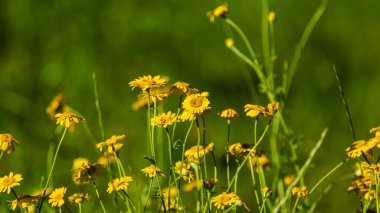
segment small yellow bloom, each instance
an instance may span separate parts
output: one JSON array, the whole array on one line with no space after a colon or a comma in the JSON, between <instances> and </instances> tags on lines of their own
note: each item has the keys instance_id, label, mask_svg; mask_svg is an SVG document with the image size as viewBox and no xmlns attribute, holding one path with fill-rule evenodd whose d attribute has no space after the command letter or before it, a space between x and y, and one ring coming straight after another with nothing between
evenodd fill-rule
<instances>
[{"instance_id":1,"label":"small yellow bloom","mask_svg":"<svg viewBox=\"0 0 380 213\"><path fill-rule=\"evenodd\" d=\"M289 174L285 176L284 179L284 183L287 187L288 186L294 182L296 178L296 175L292 174Z\"/></svg>"},{"instance_id":2,"label":"small yellow bloom","mask_svg":"<svg viewBox=\"0 0 380 213\"><path fill-rule=\"evenodd\" d=\"M60 188L56 188L49 196L49 201L47 202L51 203L52 207L56 207L54 206L60 207L65 203L64 198L64 196L66 192L67 188L66 187L62 187Z\"/></svg>"},{"instance_id":3,"label":"small yellow bloom","mask_svg":"<svg viewBox=\"0 0 380 213\"><path fill-rule=\"evenodd\" d=\"M170 87L169 91L171 94L182 95L184 94L189 95L200 92L196 89L191 87L188 83L179 81L175 83Z\"/></svg>"},{"instance_id":4,"label":"small yellow bloom","mask_svg":"<svg viewBox=\"0 0 380 213\"><path fill-rule=\"evenodd\" d=\"M230 108L226 109L218 113L218 115L219 117L228 119L235 118L239 117L239 114L233 109Z\"/></svg>"},{"instance_id":5,"label":"small yellow bloom","mask_svg":"<svg viewBox=\"0 0 380 213\"><path fill-rule=\"evenodd\" d=\"M103 152L103 148L106 147L107 147L107 151L109 154L113 154L113 152L118 152L121 148L124 145L118 142L121 140L123 140L127 137L124 135L117 135L119 136L114 135L110 138L106 139L106 141L96 144L96 147L101 151L99 152Z\"/></svg>"},{"instance_id":6,"label":"small yellow bloom","mask_svg":"<svg viewBox=\"0 0 380 213\"><path fill-rule=\"evenodd\" d=\"M5 133L4 134L0 134L0 151L3 151L9 153L7 154L14 152L15 150L15 145L19 145L19 143L11 134Z\"/></svg>"},{"instance_id":7,"label":"small yellow bloom","mask_svg":"<svg viewBox=\"0 0 380 213\"><path fill-rule=\"evenodd\" d=\"M268 13L268 21L273 23L274 22L276 21L277 17L276 13L272 11Z\"/></svg>"},{"instance_id":8,"label":"small yellow bloom","mask_svg":"<svg viewBox=\"0 0 380 213\"><path fill-rule=\"evenodd\" d=\"M371 149L377 144L373 143L368 143L364 140L358 140L360 141L355 141L351 146L346 149L346 153L348 157L352 158L356 158L359 157L364 153L370 155L371 155Z\"/></svg>"},{"instance_id":9,"label":"small yellow bloom","mask_svg":"<svg viewBox=\"0 0 380 213\"><path fill-rule=\"evenodd\" d=\"M168 90L165 88L153 88L155 89L151 89L149 93L150 102L153 106L154 103L162 102L163 100L168 98L169 94ZM145 100L146 100L146 105L148 105L148 92L144 91L143 92L141 98Z\"/></svg>"},{"instance_id":10,"label":"small yellow bloom","mask_svg":"<svg viewBox=\"0 0 380 213\"><path fill-rule=\"evenodd\" d=\"M108 193L112 193L114 191L127 190L128 187L130 182L132 182L132 177L128 176L123 176L125 177L117 178L112 180L108 183L108 187L107 191Z\"/></svg>"},{"instance_id":11,"label":"small yellow bloom","mask_svg":"<svg viewBox=\"0 0 380 213\"><path fill-rule=\"evenodd\" d=\"M380 126L373 128L370 130L371 135L372 133L376 133L375 134L376 137L380 136Z\"/></svg>"},{"instance_id":12,"label":"small yellow bloom","mask_svg":"<svg viewBox=\"0 0 380 213\"><path fill-rule=\"evenodd\" d=\"M6 192L8 194L10 193L12 188L16 186L20 186L20 181L23 180L22 176L19 174L13 175L13 172L9 172L11 173L7 176L7 175L1 178L0 179L0 192Z\"/></svg>"},{"instance_id":13,"label":"small yellow bloom","mask_svg":"<svg viewBox=\"0 0 380 213\"><path fill-rule=\"evenodd\" d=\"M269 159L261 152L259 151L254 153L256 154L255 155L251 157L251 161L253 168L257 168L259 166L264 168L268 168L270 165Z\"/></svg>"},{"instance_id":14,"label":"small yellow bloom","mask_svg":"<svg viewBox=\"0 0 380 213\"><path fill-rule=\"evenodd\" d=\"M297 197L301 197L305 198L309 196L309 192L306 187L307 186L303 186L299 187L293 187L291 191L293 195L296 195Z\"/></svg>"},{"instance_id":15,"label":"small yellow bloom","mask_svg":"<svg viewBox=\"0 0 380 213\"><path fill-rule=\"evenodd\" d=\"M264 116L269 119L270 119L276 114L280 107L279 102L273 102L268 104L264 113Z\"/></svg>"},{"instance_id":16,"label":"small yellow bloom","mask_svg":"<svg viewBox=\"0 0 380 213\"><path fill-rule=\"evenodd\" d=\"M201 145L197 146L193 146L187 150L186 150L184 154L188 161L189 162L201 163L198 161L202 161L204 156L210 152L213 151L214 147L214 143L210 143L205 148Z\"/></svg>"},{"instance_id":17,"label":"small yellow bloom","mask_svg":"<svg viewBox=\"0 0 380 213\"><path fill-rule=\"evenodd\" d=\"M259 105L246 104L244 107L245 108L244 111L245 111L247 116L250 117L254 117L254 118L260 115L265 113L266 110L265 107L263 107Z\"/></svg>"},{"instance_id":18,"label":"small yellow bloom","mask_svg":"<svg viewBox=\"0 0 380 213\"><path fill-rule=\"evenodd\" d=\"M70 202L77 205L90 200L90 197L87 192L86 194L80 193L76 193L68 197L69 202Z\"/></svg>"},{"instance_id":19,"label":"small yellow bloom","mask_svg":"<svg viewBox=\"0 0 380 213\"><path fill-rule=\"evenodd\" d=\"M19 198L11 201L7 201L9 202L10 209L14 211L17 207L17 206L21 206L22 209L26 210L26 212L35 212L36 208L36 204L37 204L40 198L40 196L35 196L26 195L17 197Z\"/></svg>"},{"instance_id":20,"label":"small yellow bloom","mask_svg":"<svg viewBox=\"0 0 380 213\"><path fill-rule=\"evenodd\" d=\"M90 163L87 159L83 158L78 158L73 161L72 174L72 178L74 183L78 185L80 184L84 184L94 180L96 176L98 176L103 172L104 168L101 164L95 163L94 164Z\"/></svg>"},{"instance_id":21,"label":"small yellow bloom","mask_svg":"<svg viewBox=\"0 0 380 213\"><path fill-rule=\"evenodd\" d=\"M176 121L177 117L176 114L170 111L166 113L162 113L151 119L151 124L155 126L167 128L168 126L173 125Z\"/></svg>"},{"instance_id":22,"label":"small yellow bloom","mask_svg":"<svg viewBox=\"0 0 380 213\"><path fill-rule=\"evenodd\" d=\"M175 165L174 169L175 173L180 175L180 177L182 177L184 181L190 182L194 181L194 173L191 169L191 167L190 163L188 163L179 161L175 163Z\"/></svg>"},{"instance_id":23,"label":"small yellow bloom","mask_svg":"<svg viewBox=\"0 0 380 213\"><path fill-rule=\"evenodd\" d=\"M196 116L201 116L207 112L211 111L210 102L208 99L209 93L207 92L203 92L201 93L193 94L186 97L182 104L183 109L188 112Z\"/></svg>"},{"instance_id":24,"label":"small yellow bloom","mask_svg":"<svg viewBox=\"0 0 380 213\"><path fill-rule=\"evenodd\" d=\"M372 190L367 191L364 195L364 199L367 201L372 201L376 200L376 190L370 189Z\"/></svg>"},{"instance_id":25,"label":"small yellow bloom","mask_svg":"<svg viewBox=\"0 0 380 213\"><path fill-rule=\"evenodd\" d=\"M56 124L58 124L64 126L67 128L68 128L73 125L77 123L78 123L84 119L79 117L76 114L68 112L64 112L62 113L58 113L55 115L56 121L57 119Z\"/></svg>"},{"instance_id":26,"label":"small yellow bloom","mask_svg":"<svg viewBox=\"0 0 380 213\"><path fill-rule=\"evenodd\" d=\"M229 193L223 192L223 193L216 196L211 199L211 202L218 208L216 209L220 209L224 210L225 207L230 207L228 206L236 205L240 206L243 205L245 206L244 202L241 199L241 198L234 193L233 192Z\"/></svg>"},{"instance_id":27,"label":"small yellow bloom","mask_svg":"<svg viewBox=\"0 0 380 213\"><path fill-rule=\"evenodd\" d=\"M158 175L164 175L164 174L159 167L158 167L154 165L151 165L145 168L140 170L141 171L148 177L154 177Z\"/></svg>"},{"instance_id":28,"label":"small yellow bloom","mask_svg":"<svg viewBox=\"0 0 380 213\"><path fill-rule=\"evenodd\" d=\"M210 18L210 22L213 23L216 17L220 17L225 18L229 10L229 9L227 4L222 4L224 5L221 5L216 8L212 11L209 11L205 14Z\"/></svg>"},{"instance_id":29,"label":"small yellow bloom","mask_svg":"<svg viewBox=\"0 0 380 213\"><path fill-rule=\"evenodd\" d=\"M234 43L234 40L232 38L228 38L225 40L225 44L227 48L229 48L233 47Z\"/></svg>"},{"instance_id":30,"label":"small yellow bloom","mask_svg":"<svg viewBox=\"0 0 380 213\"><path fill-rule=\"evenodd\" d=\"M46 113L53 119L54 119L56 114L59 113L65 112L69 112L70 108L69 106L64 103L64 99L62 94L61 93L57 95L52 99L52 100L46 109Z\"/></svg>"},{"instance_id":31,"label":"small yellow bloom","mask_svg":"<svg viewBox=\"0 0 380 213\"><path fill-rule=\"evenodd\" d=\"M153 77L150 75L146 76L143 76L133 80L128 84L132 87L132 91L135 87L138 87L144 91L149 89L164 86L166 85L166 79L161 78L161 76L159 75Z\"/></svg>"},{"instance_id":32,"label":"small yellow bloom","mask_svg":"<svg viewBox=\"0 0 380 213\"><path fill-rule=\"evenodd\" d=\"M254 157L256 154L256 149L253 150L252 149L252 146L248 144L235 143L230 145L229 145L227 149L227 152L231 155L238 158L242 158L246 156L246 155L251 152L251 157L252 156ZM252 150L252 153L251 151Z\"/></svg>"},{"instance_id":33,"label":"small yellow bloom","mask_svg":"<svg viewBox=\"0 0 380 213\"><path fill-rule=\"evenodd\" d=\"M270 197L272 193L272 190L268 187L263 187L261 190L263 197Z\"/></svg>"}]
</instances>

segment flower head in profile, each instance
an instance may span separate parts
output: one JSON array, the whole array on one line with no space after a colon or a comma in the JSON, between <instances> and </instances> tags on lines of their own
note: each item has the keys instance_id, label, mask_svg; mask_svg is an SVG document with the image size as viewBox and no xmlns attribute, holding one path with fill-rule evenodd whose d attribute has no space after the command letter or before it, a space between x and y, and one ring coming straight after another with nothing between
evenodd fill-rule
<instances>
[{"instance_id":1,"label":"flower head in profile","mask_svg":"<svg viewBox=\"0 0 380 213\"><path fill-rule=\"evenodd\" d=\"M250 117L256 118L257 117L262 114L264 114L266 110L265 107L259 106L261 105L246 104L244 107L244 111L245 111L247 116Z\"/></svg>"},{"instance_id":2,"label":"flower head in profile","mask_svg":"<svg viewBox=\"0 0 380 213\"><path fill-rule=\"evenodd\" d=\"M19 174L15 174L14 176L13 172L10 172L10 174L5 176L1 178L0 179L0 192L6 192L8 195L11 191L11 189L15 187L20 185L19 181L23 180L22 176Z\"/></svg>"},{"instance_id":3,"label":"flower head in profile","mask_svg":"<svg viewBox=\"0 0 380 213\"><path fill-rule=\"evenodd\" d=\"M5 133L4 134L0 134L0 151L3 151L9 153L7 154L14 152L15 150L15 146L18 145L19 145L19 143L11 134Z\"/></svg>"},{"instance_id":4,"label":"flower head in profile","mask_svg":"<svg viewBox=\"0 0 380 213\"><path fill-rule=\"evenodd\" d=\"M235 118L239 117L239 114L233 109L230 108L226 109L218 113L218 116L222 118L229 119Z\"/></svg>"},{"instance_id":5,"label":"flower head in profile","mask_svg":"<svg viewBox=\"0 0 380 213\"><path fill-rule=\"evenodd\" d=\"M372 151L370 150L377 144L373 143L368 143L364 140L358 140L360 141L355 141L351 146L346 149L346 153L348 157L353 158L355 158L360 157L363 153L370 156L372 155Z\"/></svg>"},{"instance_id":6,"label":"flower head in profile","mask_svg":"<svg viewBox=\"0 0 380 213\"><path fill-rule=\"evenodd\" d=\"M270 165L269 159L260 151L256 151L258 152L255 152L254 156L252 156L250 160L251 160L251 164L253 168L261 167L264 168L268 168Z\"/></svg>"},{"instance_id":7,"label":"flower head in profile","mask_svg":"<svg viewBox=\"0 0 380 213\"><path fill-rule=\"evenodd\" d=\"M372 134L373 134L374 132L376 137L380 136L380 126L377 127L373 128L370 130L371 135Z\"/></svg>"},{"instance_id":8,"label":"flower head in profile","mask_svg":"<svg viewBox=\"0 0 380 213\"><path fill-rule=\"evenodd\" d=\"M121 143L118 142L122 140L123 140L127 137L124 135L117 135L119 136L114 135L113 136L107 139L106 140L106 141L96 144L96 147L101 151L99 152L103 152L103 148L106 147L109 154L111 154L114 152L118 152L121 148L124 145Z\"/></svg>"},{"instance_id":9,"label":"flower head in profile","mask_svg":"<svg viewBox=\"0 0 380 213\"><path fill-rule=\"evenodd\" d=\"M250 152L252 157L255 157L257 151L255 150L257 149L252 150L252 146L248 144L235 143L230 145L229 145L227 149L228 154L232 155L233 156L238 158L242 158L249 154Z\"/></svg>"},{"instance_id":10,"label":"flower head in profile","mask_svg":"<svg viewBox=\"0 0 380 213\"><path fill-rule=\"evenodd\" d=\"M67 128L68 128L73 125L78 123L84 119L79 117L74 113L68 112L64 112L62 113L57 113L55 116L56 120L56 124L58 124L66 127Z\"/></svg>"},{"instance_id":11,"label":"flower head in profile","mask_svg":"<svg viewBox=\"0 0 380 213\"><path fill-rule=\"evenodd\" d=\"M125 177L118 178L111 180L108 184L107 192L110 193L112 193L114 191L127 190L128 187L130 182L132 182L132 177L128 176L123 176Z\"/></svg>"},{"instance_id":12,"label":"flower head in profile","mask_svg":"<svg viewBox=\"0 0 380 213\"><path fill-rule=\"evenodd\" d=\"M155 126L167 128L168 126L172 125L176 122L177 118L176 114L170 111L166 113L162 113L151 119L151 124Z\"/></svg>"},{"instance_id":13,"label":"flower head in profile","mask_svg":"<svg viewBox=\"0 0 380 213\"><path fill-rule=\"evenodd\" d=\"M56 207L54 206L60 207L65 203L64 198L64 196L66 192L67 188L66 187L62 187L60 188L56 188L49 196L49 201L47 202L51 203L52 207Z\"/></svg>"},{"instance_id":14,"label":"flower head in profile","mask_svg":"<svg viewBox=\"0 0 380 213\"><path fill-rule=\"evenodd\" d=\"M183 111L180 115L177 116L177 120L181 122L190 121L191 121L195 120L196 116L197 115L192 114L192 113L187 111Z\"/></svg>"},{"instance_id":15,"label":"flower head in profile","mask_svg":"<svg viewBox=\"0 0 380 213\"><path fill-rule=\"evenodd\" d=\"M221 5L217 7L213 10L212 11L208 11L206 14L209 18L211 23L213 23L216 17L220 17L225 18L229 10L228 5L226 4L222 4L224 5Z\"/></svg>"},{"instance_id":16,"label":"flower head in profile","mask_svg":"<svg viewBox=\"0 0 380 213\"><path fill-rule=\"evenodd\" d=\"M211 199L211 201L217 209L221 209L224 210L226 206L227 208L233 205L239 205L237 206L245 205L244 203L239 196L232 192L231 193L223 192L223 193L216 196Z\"/></svg>"},{"instance_id":17,"label":"flower head in profile","mask_svg":"<svg viewBox=\"0 0 380 213\"><path fill-rule=\"evenodd\" d=\"M54 97L53 98L50 103L46 109L46 113L53 119L54 119L56 114L59 113L65 112L69 112L70 108L69 106L65 104L62 92Z\"/></svg>"},{"instance_id":18,"label":"flower head in profile","mask_svg":"<svg viewBox=\"0 0 380 213\"><path fill-rule=\"evenodd\" d=\"M142 172L148 177L156 177L158 175L164 175L164 174L159 167L158 167L154 165L151 165L145 168L140 170Z\"/></svg>"},{"instance_id":19,"label":"flower head in profile","mask_svg":"<svg viewBox=\"0 0 380 213\"><path fill-rule=\"evenodd\" d=\"M268 187L263 187L261 190L262 195L263 193L263 197L270 197L272 193L272 190Z\"/></svg>"},{"instance_id":20,"label":"flower head in profile","mask_svg":"<svg viewBox=\"0 0 380 213\"><path fill-rule=\"evenodd\" d=\"M17 206L21 206L21 208L27 212L35 212L36 208L36 204L37 204L40 198L40 196L35 196L25 195L23 196L18 196L18 199L12 200L13 201L8 201L9 203L10 208L14 211L17 207Z\"/></svg>"},{"instance_id":21,"label":"flower head in profile","mask_svg":"<svg viewBox=\"0 0 380 213\"><path fill-rule=\"evenodd\" d=\"M142 99L146 100L146 105L148 105L148 93L149 95L149 100L152 105L156 103L156 104L161 102L169 97L169 93L167 88L154 88L149 91L149 93L145 91L142 92L141 97Z\"/></svg>"},{"instance_id":22,"label":"flower head in profile","mask_svg":"<svg viewBox=\"0 0 380 213\"><path fill-rule=\"evenodd\" d=\"M190 147L188 150L186 150L184 154L188 161L188 162L193 163L191 162L198 163L203 160L204 156L210 152L212 152L213 151L215 146L214 143L211 143L204 147L202 145L198 145Z\"/></svg>"},{"instance_id":23,"label":"flower head in profile","mask_svg":"<svg viewBox=\"0 0 380 213\"><path fill-rule=\"evenodd\" d=\"M143 76L133 80L134 81L129 82L129 84L132 88L133 89L136 87L138 87L144 91L149 89L154 88L165 86L167 80L163 78L159 75L153 77L150 75L146 75L148 76Z\"/></svg>"},{"instance_id":24,"label":"flower head in profile","mask_svg":"<svg viewBox=\"0 0 380 213\"><path fill-rule=\"evenodd\" d=\"M292 195L294 195L298 197L302 197L305 198L309 196L309 191L308 191L306 186L302 186L298 187L293 187L291 191Z\"/></svg>"},{"instance_id":25,"label":"flower head in profile","mask_svg":"<svg viewBox=\"0 0 380 213\"><path fill-rule=\"evenodd\" d=\"M171 94L182 95L184 94L189 95L194 94L200 92L196 89L191 87L188 83L179 81L175 83L170 87L169 91Z\"/></svg>"},{"instance_id":26,"label":"flower head in profile","mask_svg":"<svg viewBox=\"0 0 380 213\"><path fill-rule=\"evenodd\" d=\"M211 111L210 102L208 99L209 93L207 92L203 92L201 93L193 94L186 97L182 104L183 109L189 113L194 115L197 116L201 116L207 112Z\"/></svg>"},{"instance_id":27,"label":"flower head in profile","mask_svg":"<svg viewBox=\"0 0 380 213\"><path fill-rule=\"evenodd\" d=\"M268 104L264 113L264 116L269 119L270 119L276 114L280 107L279 102L273 102Z\"/></svg>"},{"instance_id":28,"label":"flower head in profile","mask_svg":"<svg viewBox=\"0 0 380 213\"><path fill-rule=\"evenodd\" d=\"M86 194L80 193L74 193L74 194L68 197L69 202L74 204L77 205L78 205L86 201L89 201L90 199L90 197L87 192Z\"/></svg>"}]
</instances>

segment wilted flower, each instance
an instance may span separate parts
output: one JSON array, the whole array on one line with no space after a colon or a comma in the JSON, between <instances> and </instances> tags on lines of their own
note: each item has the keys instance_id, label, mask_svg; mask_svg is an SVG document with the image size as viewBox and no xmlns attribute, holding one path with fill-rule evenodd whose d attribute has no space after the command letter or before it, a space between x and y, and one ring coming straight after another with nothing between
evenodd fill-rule
<instances>
[{"instance_id":1,"label":"wilted flower","mask_svg":"<svg viewBox=\"0 0 380 213\"><path fill-rule=\"evenodd\" d=\"M259 105L246 104L244 108L245 108L244 111L245 111L247 116L250 117L254 117L254 118L260 115L260 114L264 114L266 109L264 109L266 108Z\"/></svg>"},{"instance_id":2,"label":"wilted flower","mask_svg":"<svg viewBox=\"0 0 380 213\"><path fill-rule=\"evenodd\" d=\"M203 157L210 152L213 151L214 147L214 143L209 143L205 148L201 145L192 146L192 147L187 150L186 150L184 154L186 158L187 158L189 162L192 162L199 163L199 161L202 161Z\"/></svg>"},{"instance_id":3,"label":"wilted flower","mask_svg":"<svg viewBox=\"0 0 380 213\"><path fill-rule=\"evenodd\" d=\"M10 201L8 201L9 203L10 208L14 211L17 207L18 206L22 206L20 207L28 212L35 212L36 208L36 204L37 204L40 198L40 196L35 196L25 195L23 196L18 196L18 198L14 200Z\"/></svg>"}]
</instances>

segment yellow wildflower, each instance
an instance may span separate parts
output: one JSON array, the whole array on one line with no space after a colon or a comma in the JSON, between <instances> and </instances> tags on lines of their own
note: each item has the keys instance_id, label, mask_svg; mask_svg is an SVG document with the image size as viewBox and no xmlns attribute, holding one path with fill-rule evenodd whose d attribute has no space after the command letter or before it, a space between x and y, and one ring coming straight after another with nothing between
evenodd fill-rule
<instances>
[{"instance_id":1,"label":"yellow wildflower","mask_svg":"<svg viewBox=\"0 0 380 213\"><path fill-rule=\"evenodd\" d=\"M25 195L23 196L18 196L18 199L12 200L13 201L8 201L9 203L10 208L14 211L17 207L18 206L22 206L20 207L28 212L35 212L36 208L36 204L37 204L40 198L40 196L35 196Z\"/></svg>"},{"instance_id":2,"label":"yellow wildflower","mask_svg":"<svg viewBox=\"0 0 380 213\"><path fill-rule=\"evenodd\" d=\"M53 98L50 103L46 109L46 113L53 119L54 119L56 114L59 113L65 112L69 112L70 108L69 106L64 103L64 99L62 94L60 93Z\"/></svg>"},{"instance_id":3,"label":"yellow wildflower","mask_svg":"<svg viewBox=\"0 0 380 213\"><path fill-rule=\"evenodd\" d=\"M218 113L218 115L219 117L228 119L235 118L239 117L239 114L233 109L230 108L226 109Z\"/></svg>"},{"instance_id":4,"label":"yellow wildflower","mask_svg":"<svg viewBox=\"0 0 380 213\"><path fill-rule=\"evenodd\" d=\"M380 136L380 126L373 128L370 130L371 135L372 133L376 133L375 134L376 137Z\"/></svg>"},{"instance_id":5,"label":"yellow wildflower","mask_svg":"<svg viewBox=\"0 0 380 213\"><path fill-rule=\"evenodd\" d=\"M183 111L178 117L177 115L177 120L182 122L187 121L193 121L196 117L195 115L187 111Z\"/></svg>"},{"instance_id":6,"label":"yellow wildflower","mask_svg":"<svg viewBox=\"0 0 380 213\"><path fill-rule=\"evenodd\" d=\"M211 23L213 23L216 17L220 17L225 18L229 10L228 5L229 4L225 4L218 6L218 7L211 11L209 11L205 14L209 17Z\"/></svg>"},{"instance_id":7,"label":"yellow wildflower","mask_svg":"<svg viewBox=\"0 0 380 213\"><path fill-rule=\"evenodd\" d=\"M211 111L210 102L208 99L209 93L207 92L203 92L201 93L193 94L186 97L182 104L183 109L188 112L196 116L201 116L205 113Z\"/></svg>"},{"instance_id":8,"label":"yellow wildflower","mask_svg":"<svg viewBox=\"0 0 380 213\"><path fill-rule=\"evenodd\" d=\"M368 155L371 155L371 149L376 145L373 143L367 143L367 142L363 140L358 140L360 141L355 141L351 146L346 149L346 154L351 158L355 158L359 157L364 153Z\"/></svg>"},{"instance_id":9,"label":"yellow wildflower","mask_svg":"<svg viewBox=\"0 0 380 213\"><path fill-rule=\"evenodd\" d=\"M280 107L279 102L273 102L268 104L264 113L264 116L269 119L270 119L276 114Z\"/></svg>"},{"instance_id":10,"label":"yellow wildflower","mask_svg":"<svg viewBox=\"0 0 380 213\"><path fill-rule=\"evenodd\" d=\"M145 168L140 170L141 171L148 177L154 177L158 175L164 175L164 174L159 167L158 167L154 165L151 165Z\"/></svg>"},{"instance_id":11,"label":"yellow wildflower","mask_svg":"<svg viewBox=\"0 0 380 213\"><path fill-rule=\"evenodd\" d=\"M257 168L257 166L259 166L265 168L269 167L270 165L269 159L261 152L259 151L260 152L256 152L254 156L251 157L251 163L253 167L253 168Z\"/></svg>"},{"instance_id":12,"label":"yellow wildflower","mask_svg":"<svg viewBox=\"0 0 380 213\"><path fill-rule=\"evenodd\" d=\"M272 190L268 187L263 187L261 190L263 197L270 197L272 193Z\"/></svg>"},{"instance_id":13,"label":"yellow wildflower","mask_svg":"<svg viewBox=\"0 0 380 213\"><path fill-rule=\"evenodd\" d=\"M244 111L245 111L247 116L250 117L254 117L254 118L260 115L260 114L264 114L266 110L265 107L263 107L259 105L246 104L244 107L245 108Z\"/></svg>"},{"instance_id":14,"label":"yellow wildflower","mask_svg":"<svg viewBox=\"0 0 380 213\"><path fill-rule=\"evenodd\" d=\"M5 133L4 134L0 134L0 151L3 151L9 153L7 154L14 152L15 150L15 145L19 145L19 143L11 134Z\"/></svg>"},{"instance_id":15,"label":"yellow wildflower","mask_svg":"<svg viewBox=\"0 0 380 213\"><path fill-rule=\"evenodd\" d=\"M229 48L233 47L234 43L234 40L232 38L228 38L225 40L225 44L227 48Z\"/></svg>"},{"instance_id":16,"label":"yellow wildflower","mask_svg":"<svg viewBox=\"0 0 380 213\"><path fill-rule=\"evenodd\" d=\"M276 13L272 11L268 13L268 21L273 23L274 22L276 21L277 17Z\"/></svg>"},{"instance_id":17,"label":"yellow wildflower","mask_svg":"<svg viewBox=\"0 0 380 213\"><path fill-rule=\"evenodd\" d=\"M77 205L90 200L90 197L87 192L86 194L80 193L74 193L74 194L68 197L69 202L70 202Z\"/></svg>"},{"instance_id":18,"label":"yellow wildflower","mask_svg":"<svg viewBox=\"0 0 380 213\"><path fill-rule=\"evenodd\" d=\"M184 181L190 182L194 181L194 172L190 170L191 166L190 163L188 163L179 161L175 163L174 171L182 177Z\"/></svg>"},{"instance_id":19,"label":"yellow wildflower","mask_svg":"<svg viewBox=\"0 0 380 213\"><path fill-rule=\"evenodd\" d=\"M112 193L114 191L127 190L129 183L132 182L132 177L128 176L123 176L125 177L117 178L112 180L108 183L108 187L107 191L108 193Z\"/></svg>"},{"instance_id":20,"label":"yellow wildflower","mask_svg":"<svg viewBox=\"0 0 380 213\"><path fill-rule=\"evenodd\" d=\"M155 89L151 89L149 93L149 100L151 104L157 103L164 100L168 98L169 94L168 90L165 88L157 88ZM148 104L147 100L148 96L148 93L145 91L143 91L141 98L146 100L146 105Z\"/></svg>"},{"instance_id":21,"label":"yellow wildflower","mask_svg":"<svg viewBox=\"0 0 380 213\"><path fill-rule=\"evenodd\" d=\"M72 174L72 178L74 183L77 184L84 184L94 180L95 177L100 175L103 172L104 168L101 164L95 163L94 164L87 162L89 161L83 158L78 158L80 159L75 159L73 163ZM82 164L79 163L83 162L82 163Z\"/></svg>"},{"instance_id":22,"label":"yellow wildflower","mask_svg":"<svg viewBox=\"0 0 380 213\"><path fill-rule=\"evenodd\" d=\"M162 113L151 119L151 124L155 126L167 128L169 125L173 125L176 121L177 117L176 114L170 111L166 113Z\"/></svg>"},{"instance_id":23,"label":"yellow wildflower","mask_svg":"<svg viewBox=\"0 0 380 213\"><path fill-rule=\"evenodd\" d=\"M106 141L96 144L96 147L101 151L99 152L103 152L103 148L106 147L107 147L107 151L110 155L111 154L114 152L118 152L121 148L124 145L118 142L126 138L126 136L124 135L117 135L119 136L114 135L110 138L106 139Z\"/></svg>"},{"instance_id":24,"label":"yellow wildflower","mask_svg":"<svg viewBox=\"0 0 380 213\"><path fill-rule=\"evenodd\" d=\"M364 195L364 199L367 201L374 201L376 198L376 190L370 189L372 190L367 191Z\"/></svg>"},{"instance_id":25,"label":"yellow wildflower","mask_svg":"<svg viewBox=\"0 0 380 213\"><path fill-rule=\"evenodd\" d=\"M54 190L49 196L49 201L47 202L51 203L52 207L56 207L54 206L60 207L65 203L64 198L64 196L66 192L67 188L66 187L62 187Z\"/></svg>"},{"instance_id":26,"label":"yellow wildflower","mask_svg":"<svg viewBox=\"0 0 380 213\"><path fill-rule=\"evenodd\" d=\"M56 124L58 124L64 126L67 128L68 128L74 124L78 123L84 119L79 117L76 114L68 112L64 112L62 113L58 113L55 115L56 121L57 119Z\"/></svg>"},{"instance_id":27,"label":"yellow wildflower","mask_svg":"<svg viewBox=\"0 0 380 213\"><path fill-rule=\"evenodd\" d=\"M293 187L291 191L292 194L298 196L296 197L301 197L305 198L309 196L309 193L306 187L307 186L303 186L299 187Z\"/></svg>"},{"instance_id":28,"label":"yellow wildflower","mask_svg":"<svg viewBox=\"0 0 380 213\"><path fill-rule=\"evenodd\" d=\"M38 196L36 197L40 196L44 196L43 195L45 191L45 195L49 195L53 190L53 188L47 187L49 188L44 189L46 188L40 188L33 192L32 195L33 196Z\"/></svg>"},{"instance_id":29,"label":"yellow wildflower","mask_svg":"<svg viewBox=\"0 0 380 213\"><path fill-rule=\"evenodd\" d=\"M239 205L237 206L245 205L241 198L234 193L233 192L229 193L223 192L223 193L216 196L211 199L211 202L218 208L216 209L220 209L224 210L225 207L228 207L234 205Z\"/></svg>"},{"instance_id":30,"label":"yellow wildflower","mask_svg":"<svg viewBox=\"0 0 380 213\"><path fill-rule=\"evenodd\" d=\"M1 178L0 179L0 192L6 192L8 194L10 193L12 188L16 186L20 186L20 181L23 180L22 176L19 174L13 175L13 172L10 172L10 174L5 176Z\"/></svg>"},{"instance_id":31,"label":"yellow wildflower","mask_svg":"<svg viewBox=\"0 0 380 213\"><path fill-rule=\"evenodd\" d=\"M152 77L153 76L149 75L147 76L143 76L133 80L134 81L129 82L129 84L132 88L132 90L136 87L138 87L144 91L149 89L164 86L166 85L166 79L161 78L161 76L160 75Z\"/></svg>"},{"instance_id":32,"label":"yellow wildflower","mask_svg":"<svg viewBox=\"0 0 380 213\"><path fill-rule=\"evenodd\" d=\"M108 165L116 162L116 159L114 155L107 153L105 155L100 157L100 158L97 159L97 163L102 165L104 167L108 166Z\"/></svg>"},{"instance_id":33,"label":"yellow wildflower","mask_svg":"<svg viewBox=\"0 0 380 213\"><path fill-rule=\"evenodd\" d=\"M186 150L184 154L186 158L187 158L189 162L192 162L199 163L199 161L202 161L203 157L210 152L213 151L214 147L214 143L211 143L207 145L205 149L202 145L197 146L193 146L187 150Z\"/></svg>"},{"instance_id":34,"label":"yellow wildflower","mask_svg":"<svg viewBox=\"0 0 380 213\"><path fill-rule=\"evenodd\" d=\"M188 83L184 82L178 81L171 86L169 90L170 93L173 94L179 95L179 96L184 94L189 95L194 94L200 92L196 89L191 87Z\"/></svg>"},{"instance_id":35,"label":"yellow wildflower","mask_svg":"<svg viewBox=\"0 0 380 213\"><path fill-rule=\"evenodd\" d=\"M238 158L242 158L245 157L250 151L252 156L254 157L256 154L256 149L253 150L252 149L252 146L248 144L235 143L230 145L229 145L227 149L227 152L231 155ZM251 151L252 150L252 153Z\"/></svg>"},{"instance_id":36,"label":"yellow wildflower","mask_svg":"<svg viewBox=\"0 0 380 213\"><path fill-rule=\"evenodd\" d=\"M284 183L287 187L288 186L294 182L296 178L296 175L292 174L289 174L285 176L284 179Z\"/></svg>"}]
</instances>

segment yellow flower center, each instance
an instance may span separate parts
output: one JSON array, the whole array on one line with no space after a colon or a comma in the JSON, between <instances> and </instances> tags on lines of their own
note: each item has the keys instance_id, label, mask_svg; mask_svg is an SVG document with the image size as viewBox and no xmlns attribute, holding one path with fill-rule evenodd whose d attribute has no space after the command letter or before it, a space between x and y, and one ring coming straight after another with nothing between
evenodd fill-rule
<instances>
[{"instance_id":1,"label":"yellow flower center","mask_svg":"<svg viewBox=\"0 0 380 213\"><path fill-rule=\"evenodd\" d=\"M8 186L12 185L16 180L12 177L8 177L10 178L6 178L3 182L3 185Z\"/></svg>"},{"instance_id":2,"label":"yellow flower center","mask_svg":"<svg viewBox=\"0 0 380 213\"><path fill-rule=\"evenodd\" d=\"M202 106L202 100L198 98L196 99L192 99L190 103L192 107L198 107Z\"/></svg>"},{"instance_id":3,"label":"yellow flower center","mask_svg":"<svg viewBox=\"0 0 380 213\"><path fill-rule=\"evenodd\" d=\"M222 203L225 203L229 201L230 200L229 196L225 195L226 196L222 196L220 200L221 200Z\"/></svg>"}]
</instances>

